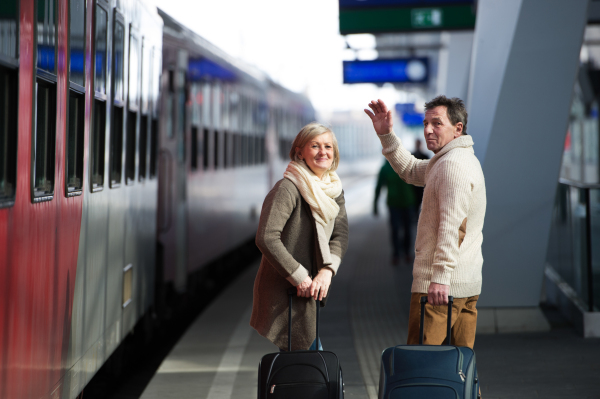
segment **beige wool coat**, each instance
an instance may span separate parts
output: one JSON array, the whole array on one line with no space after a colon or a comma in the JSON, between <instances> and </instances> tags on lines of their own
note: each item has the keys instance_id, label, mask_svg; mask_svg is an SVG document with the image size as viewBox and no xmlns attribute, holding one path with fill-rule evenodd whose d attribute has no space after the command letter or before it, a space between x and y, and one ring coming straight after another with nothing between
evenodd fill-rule
<instances>
[{"instance_id":1,"label":"beige wool coat","mask_svg":"<svg viewBox=\"0 0 600 399\"><path fill-rule=\"evenodd\" d=\"M315 222L309 206L303 199L297 187L289 179L283 179L276 183L265 199L262 209L255 243L263 254L259 270L254 283L252 314L250 324L260 334L282 349L287 349L288 341L288 300L287 289L298 285L309 275L314 277L324 265L320 249L317 243ZM293 298L292 350L307 350L316 338L316 305L312 298ZM335 220L329 244L333 264L326 266L333 270L335 276L348 245L348 225L343 191L336 201L340 208L339 213Z\"/></svg>"}]
</instances>

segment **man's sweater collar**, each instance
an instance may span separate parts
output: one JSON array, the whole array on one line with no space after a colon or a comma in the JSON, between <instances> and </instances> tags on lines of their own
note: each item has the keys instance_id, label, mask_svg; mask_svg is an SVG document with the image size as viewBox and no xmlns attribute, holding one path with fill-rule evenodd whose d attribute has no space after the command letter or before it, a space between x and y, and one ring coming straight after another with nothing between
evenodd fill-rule
<instances>
[{"instance_id":1,"label":"man's sweater collar","mask_svg":"<svg viewBox=\"0 0 600 399\"><path fill-rule=\"evenodd\" d=\"M426 173L426 179L433 166L437 163L437 161L447 153L454 149L459 148L468 148L473 154L474 152L473 148L474 143L470 135L462 135L459 137L454 139L447 144L436 154L432 158L429 162L427 166Z\"/></svg>"},{"instance_id":2,"label":"man's sweater collar","mask_svg":"<svg viewBox=\"0 0 600 399\"><path fill-rule=\"evenodd\" d=\"M453 149L458 148L471 148L471 151L474 144L471 135L462 135L459 137L454 139L444 146L432 159L439 158L445 154Z\"/></svg>"}]
</instances>

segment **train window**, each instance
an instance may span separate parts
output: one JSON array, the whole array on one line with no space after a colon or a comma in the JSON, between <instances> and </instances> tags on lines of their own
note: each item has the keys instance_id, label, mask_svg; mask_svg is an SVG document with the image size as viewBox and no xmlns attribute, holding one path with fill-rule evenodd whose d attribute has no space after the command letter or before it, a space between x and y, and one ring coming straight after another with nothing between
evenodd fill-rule
<instances>
[{"instance_id":1,"label":"train window","mask_svg":"<svg viewBox=\"0 0 600 399\"><path fill-rule=\"evenodd\" d=\"M285 159L289 156L288 155L290 148L287 147L287 141L284 139L280 139L279 142L279 148L280 158L283 160L287 160Z\"/></svg>"},{"instance_id":2,"label":"train window","mask_svg":"<svg viewBox=\"0 0 600 399\"><path fill-rule=\"evenodd\" d=\"M166 104L165 110L166 122L166 129L167 137L169 138L173 138L174 133L173 132L173 94L169 92L165 94L166 98L165 104Z\"/></svg>"},{"instance_id":3,"label":"train window","mask_svg":"<svg viewBox=\"0 0 600 399\"><path fill-rule=\"evenodd\" d=\"M66 197L76 196L82 194L83 180L83 151L85 100L85 14L86 8L84 0L69 0L69 79L71 83L68 100L67 150L66 163L65 167L66 171L65 177L66 181L65 188Z\"/></svg>"},{"instance_id":4,"label":"train window","mask_svg":"<svg viewBox=\"0 0 600 399\"><path fill-rule=\"evenodd\" d=\"M124 113L125 98L124 91L125 87L124 80L124 60L125 30L123 22L123 18L115 8L114 13L113 38L113 55L112 59L113 77L113 90L112 94L113 98L112 125L110 141L109 163L110 161L109 184L111 188L115 188L120 187L122 179L123 151Z\"/></svg>"},{"instance_id":5,"label":"train window","mask_svg":"<svg viewBox=\"0 0 600 399\"><path fill-rule=\"evenodd\" d=\"M140 121L139 150L139 181L144 181L146 177L147 163L147 156L148 148L147 150L148 124L148 115L141 115Z\"/></svg>"},{"instance_id":6,"label":"train window","mask_svg":"<svg viewBox=\"0 0 600 399\"><path fill-rule=\"evenodd\" d=\"M83 162L84 122L85 102L84 95L70 89L69 99L67 142L66 175L66 195L69 197L81 194L83 182Z\"/></svg>"},{"instance_id":7,"label":"train window","mask_svg":"<svg viewBox=\"0 0 600 399\"><path fill-rule=\"evenodd\" d=\"M130 37L129 60L129 108L137 110L139 93L139 84L138 80L139 76L139 43L137 37L131 33Z\"/></svg>"},{"instance_id":8,"label":"train window","mask_svg":"<svg viewBox=\"0 0 600 399\"><path fill-rule=\"evenodd\" d=\"M137 36L131 33L129 47L129 79L128 102L129 110L127 113L127 119L125 159L125 182L129 185L133 184L135 180L136 156L136 148L137 144L136 140L137 128L137 115L139 96L139 76L140 72L139 55L139 42Z\"/></svg>"},{"instance_id":9,"label":"train window","mask_svg":"<svg viewBox=\"0 0 600 399\"><path fill-rule=\"evenodd\" d=\"M213 157L213 166L215 170L219 167L219 150L221 146L221 144L219 138L219 132L215 129L213 136L213 148L214 152Z\"/></svg>"},{"instance_id":10,"label":"train window","mask_svg":"<svg viewBox=\"0 0 600 399\"><path fill-rule=\"evenodd\" d=\"M208 127L212 126L211 121L211 88L209 82L204 82L202 89L202 96L203 100L202 107L202 125Z\"/></svg>"},{"instance_id":11,"label":"train window","mask_svg":"<svg viewBox=\"0 0 600 399\"><path fill-rule=\"evenodd\" d=\"M191 133L191 166L192 170L197 170L198 168L198 129L196 126L192 126Z\"/></svg>"},{"instance_id":12,"label":"train window","mask_svg":"<svg viewBox=\"0 0 600 399\"><path fill-rule=\"evenodd\" d=\"M0 207L12 206L15 200L16 186L17 136L17 126L18 114L17 110L18 98L18 75L16 70L0 67L0 171Z\"/></svg>"},{"instance_id":13,"label":"train window","mask_svg":"<svg viewBox=\"0 0 600 399\"><path fill-rule=\"evenodd\" d=\"M191 91L190 95L192 116L192 121L191 121L193 125L200 125L201 121L201 113L200 115L202 97L201 90L197 84L192 84L190 89Z\"/></svg>"},{"instance_id":14,"label":"train window","mask_svg":"<svg viewBox=\"0 0 600 399\"><path fill-rule=\"evenodd\" d=\"M257 139L259 139L255 136L250 136L250 165L254 165L258 164L258 150Z\"/></svg>"},{"instance_id":15,"label":"train window","mask_svg":"<svg viewBox=\"0 0 600 399\"><path fill-rule=\"evenodd\" d=\"M125 38L124 33L124 25L117 20L114 25L113 43L113 54L114 76L114 99L117 101L122 103L124 100L124 42Z\"/></svg>"},{"instance_id":16,"label":"train window","mask_svg":"<svg viewBox=\"0 0 600 399\"><path fill-rule=\"evenodd\" d=\"M243 137L242 135L238 133L235 138L235 147L236 145L235 154L235 165L239 167L239 166L243 166Z\"/></svg>"},{"instance_id":17,"label":"train window","mask_svg":"<svg viewBox=\"0 0 600 399\"><path fill-rule=\"evenodd\" d=\"M57 37L56 33L57 19L57 0L37 0L37 67L42 70L50 73L56 75L56 47Z\"/></svg>"},{"instance_id":18,"label":"train window","mask_svg":"<svg viewBox=\"0 0 600 399\"><path fill-rule=\"evenodd\" d=\"M95 91L100 94L106 95L106 79L107 75L106 71L107 49L107 13L103 8L96 4L95 27L95 63L94 67L95 71L94 78L94 83Z\"/></svg>"},{"instance_id":19,"label":"train window","mask_svg":"<svg viewBox=\"0 0 600 399\"><path fill-rule=\"evenodd\" d=\"M230 118L229 129L233 131L239 131L239 96L237 92L233 88L229 97L230 101L229 120Z\"/></svg>"},{"instance_id":20,"label":"train window","mask_svg":"<svg viewBox=\"0 0 600 399\"><path fill-rule=\"evenodd\" d=\"M206 171L209 167L209 130L206 128L204 128L203 133L203 139L202 143L203 147L203 166Z\"/></svg>"},{"instance_id":21,"label":"train window","mask_svg":"<svg viewBox=\"0 0 600 399\"><path fill-rule=\"evenodd\" d=\"M230 127L229 122L230 124L230 99L229 101L230 91L229 86L223 86L222 89L222 95L221 93L222 98L221 127L224 129L229 129Z\"/></svg>"},{"instance_id":22,"label":"train window","mask_svg":"<svg viewBox=\"0 0 600 399\"><path fill-rule=\"evenodd\" d=\"M257 138L258 156L258 162L256 163L262 164L265 162L264 157L264 139L263 137L259 137Z\"/></svg>"},{"instance_id":23,"label":"train window","mask_svg":"<svg viewBox=\"0 0 600 399\"><path fill-rule=\"evenodd\" d=\"M239 127L241 134L246 133L247 129L246 128L246 100L244 95L240 95L240 104L238 112L239 116Z\"/></svg>"},{"instance_id":24,"label":"train window","mask_svg":"<svg viewBox=\"0 0 600 399\"><path fill-rule=\"evenodd\" d=\"M226 168L230 167L230 151L231 147L230 140L230 134L227 132L223 132L223 167Z\"/></svg>"},{"instance_id":25,"label":"train window","mask_svg":"<svg viewBox=\"0 0 600 399\"><path fill-rule=\"evenodd\" d=\"M69 0L69 19L69 63L70 81L82 87L85 87L85 9L85 0Z\"/></svg>"},{"instance_id":26,"label":"train window","mask_svg":"<svg viewBox=\"0 0 600 399\"><path fill-rule=\"evenodd\" d=\"M158 136L158 119L153 118L151 123L150 140L150 164L149 175L150 179L155 178L157 173L157 158Z\"/></svg>"},{"instance_id":27,"label":"train window","mask_svg":"<svg viewBox=\"0 0 600 399\"><path fill-rule=\"evenodd\" d=\"M0 54L6 58L16 60L18 56L18 40L19 36L18 25L18 19L19 1L15 0L2 0L0 7L0 23L2 35L1 34L2 40L0 40Z\"/></svg>"},{"instance_id":28,"label":"train window","mask_svg":"<svg viewBox=\"0 0 600 399\"><path fill-rule=\"evenodd\" d=\"M33 158L35 163L33 169L33 202L39 202L49 200L53 198L54 185L55 179L55 156L56 134L56 85L48 83L43 80L39 79L36 85L37 88L35 136L34 145L32 146Z\"/></svg>"},{"instance_id":29,"label":"train window","mask_svg":"<svg viewBox=\"0 0 600 399\"><path fill-rule=\"evenodd\" d=\"M106 102L101 100L96 99L94 102L94 108L93 123L90 141L90 153L91 163L90 167L91 187L91 191L95 192L103 190L104 178L105 141L106 127Z\"/></svg>"},{"instance_id":30,"label":"train window","mask_svg":"<svg viewBox=\"0 0 600 399\"><path fill-rule=\"evenodd\" d=\"M180 162L185 162L186 155L185 151L186 143L186 136L185 132L186 124L186 100L185 77L185 72L178 72L177 77L178 81L176 86L177 94L177 103L176 107L177 115L177 129L179 137L178 146L178 158Z\"/></svg>"},{"instance_id":31,"label":"train window","mask_svg":"<svg viewBox=\"0 0 600 399\"><path fill-rule=\"evenodd\" d=\"M212 126L216 129L221 129L221 114L222 98L221 87L217 82L213 86L213 91L212 95L213 105Z\"/></svg>"},{"instance_id":32,"label":"train window","mask_svg":"<svg viewBox=\"0 0 600 399\"><path fill-rule=\"evenodd\" d=\"M150 104L149 103L151 95L152 90L152 86L150 56L150 50L148 47L146 38L142 38L142 56L141 60L142 64L141 66L142 72L142 83L140 88L141 94L141 112L146 115L149 111Z\"/></svg>"},{"instance_id":33,"label":"train window","mask_svg":"<svg viewBox=\"0 0 600 399\"><path fill-rule=\"evenodd\" d=\"M160 55L161 53L160 49L154 49L152 58L153 62L153 107L152 114L153 118L157 118L159 111L160 85L162 66L162 60Z\"/></svg>"},{"instance_id":34,"label":"train window","mask_svg":"<svg viewBox=\"0 0 600 399\"><path fill-rule=\"evenodd\" d=\"M110 144L110 187L115 188L119 187L122 179L122 164L123 142L123 122L124 112L123 107L114 107L113 112L113 128L111 133Z\"/></svg>"},{"instance_id":35,"label":"train window","mask_svg":"<svg viewBox=\"0 0 600 399\"><path fill-rule=\"evenodd\" d=\"M241 166L245 166L248 165L248 136L243 134L241 136Z\"/></svg>"},{"instance_id":36,"label":"train window","mask_svg":"<svg viewBox=\"0 0 600 399\"><path fill-rule=\"evenodd\" d=\"M234 133L231 138L232 146L232 156L231 163L233 167L237 167L239 164L239 157L238 153L239 149L239 142L238 135Z\"/></svg>"},{"instance_id":37,"label":"train window","mask_svg":"<svg viewBox=\"0 0 600 399\"><path fill-rule=\"evenodd\" d=\"M137 112L129 111L128 110L127 119L126 146L125 171L126 184L130 185L134 183L135 179L135 172L136 140L137 118Z\"/></svg>"}]
</instances>

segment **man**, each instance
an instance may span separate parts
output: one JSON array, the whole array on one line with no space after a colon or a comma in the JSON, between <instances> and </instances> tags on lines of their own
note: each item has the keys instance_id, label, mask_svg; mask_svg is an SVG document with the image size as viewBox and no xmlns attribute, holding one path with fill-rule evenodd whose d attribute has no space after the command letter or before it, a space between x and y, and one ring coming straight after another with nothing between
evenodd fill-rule
<instances>
[{"instance_id":1,"label":"man","mask_svg":"<svg viewBox=\"0 0 600 399\"><path fill-rule=\"evenodd\" d=\"M380 171L377 182L373 207L373 215L378 216L378 203L380 192L383 187L387 187L387 201L393 253L392 254L392 265L399 265L401 248L400 241L400 229L403 229L403 242L402 249L407 263L411 263L412 215L415 204L415 195L411 186L401 180L387 160L386 160Z\"/></svg>"},{"instance_id":2,"label":"man","mask_svg":"<svg viewBox=\"0 0 600 399\"><path fill-rule=\"evenodd\" d=\"M416 158L422 160L426 160L430 159L429 155L422 152L421 148L422 142L420 139L415 139L415 151L411 154ZM423 187L413 186L414 191L416 196L417 206L416 213L418 216L421 207L423 195Z\"/></svg>"},{"instance_id":3,"label":"man","mask_svg":"<svg viewBox=\"0 0 600 399\"><path fill-rule=\"evenodd\" d=\"M461 99L439 96L425 104L424 133L427 148L435 154L431 160L418 160L407 151L393 132L392 114L381 100L371 102L369 106L373 112L366 110L383 145L383 153L399 176L408 183L425 187L421 212L419 219L416 239L411 302L409 318L408 344L417 344L419 339L420 298L425 295L429 298L425 309L424 344L441 345L446 337L446 324L448 296L453 296L452 341L454 345L470 347L474 346L477 315L476 304L481 290L483 261L481 249L483 224L486 206L485 182L480 164L474 154L472 137L466 134L467 113Z\"/></svg>"}]
</instances>

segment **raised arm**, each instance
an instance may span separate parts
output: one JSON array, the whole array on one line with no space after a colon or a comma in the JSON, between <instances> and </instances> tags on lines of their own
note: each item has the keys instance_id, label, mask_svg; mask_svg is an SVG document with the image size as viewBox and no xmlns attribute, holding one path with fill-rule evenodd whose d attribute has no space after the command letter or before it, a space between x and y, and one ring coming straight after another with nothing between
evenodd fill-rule
<instances>
[{"instance_id":1,"label":"raised arm","mask_svg":"<svg viewBox=\"0 0 600 399\"><path fill-rule=\"evenodd\" d=\"M383 148L382 152L398 175L407 183L419 186L424 186L425 171L429 160L420 160L416 158L408 151L403 146L400 139L393 133L393 120L392 113L381 99L376 101L371 101L368 105L372 111L365 109L365 113L370 117L374 128L382 144Z\"/></svg>"}]
</instances>

